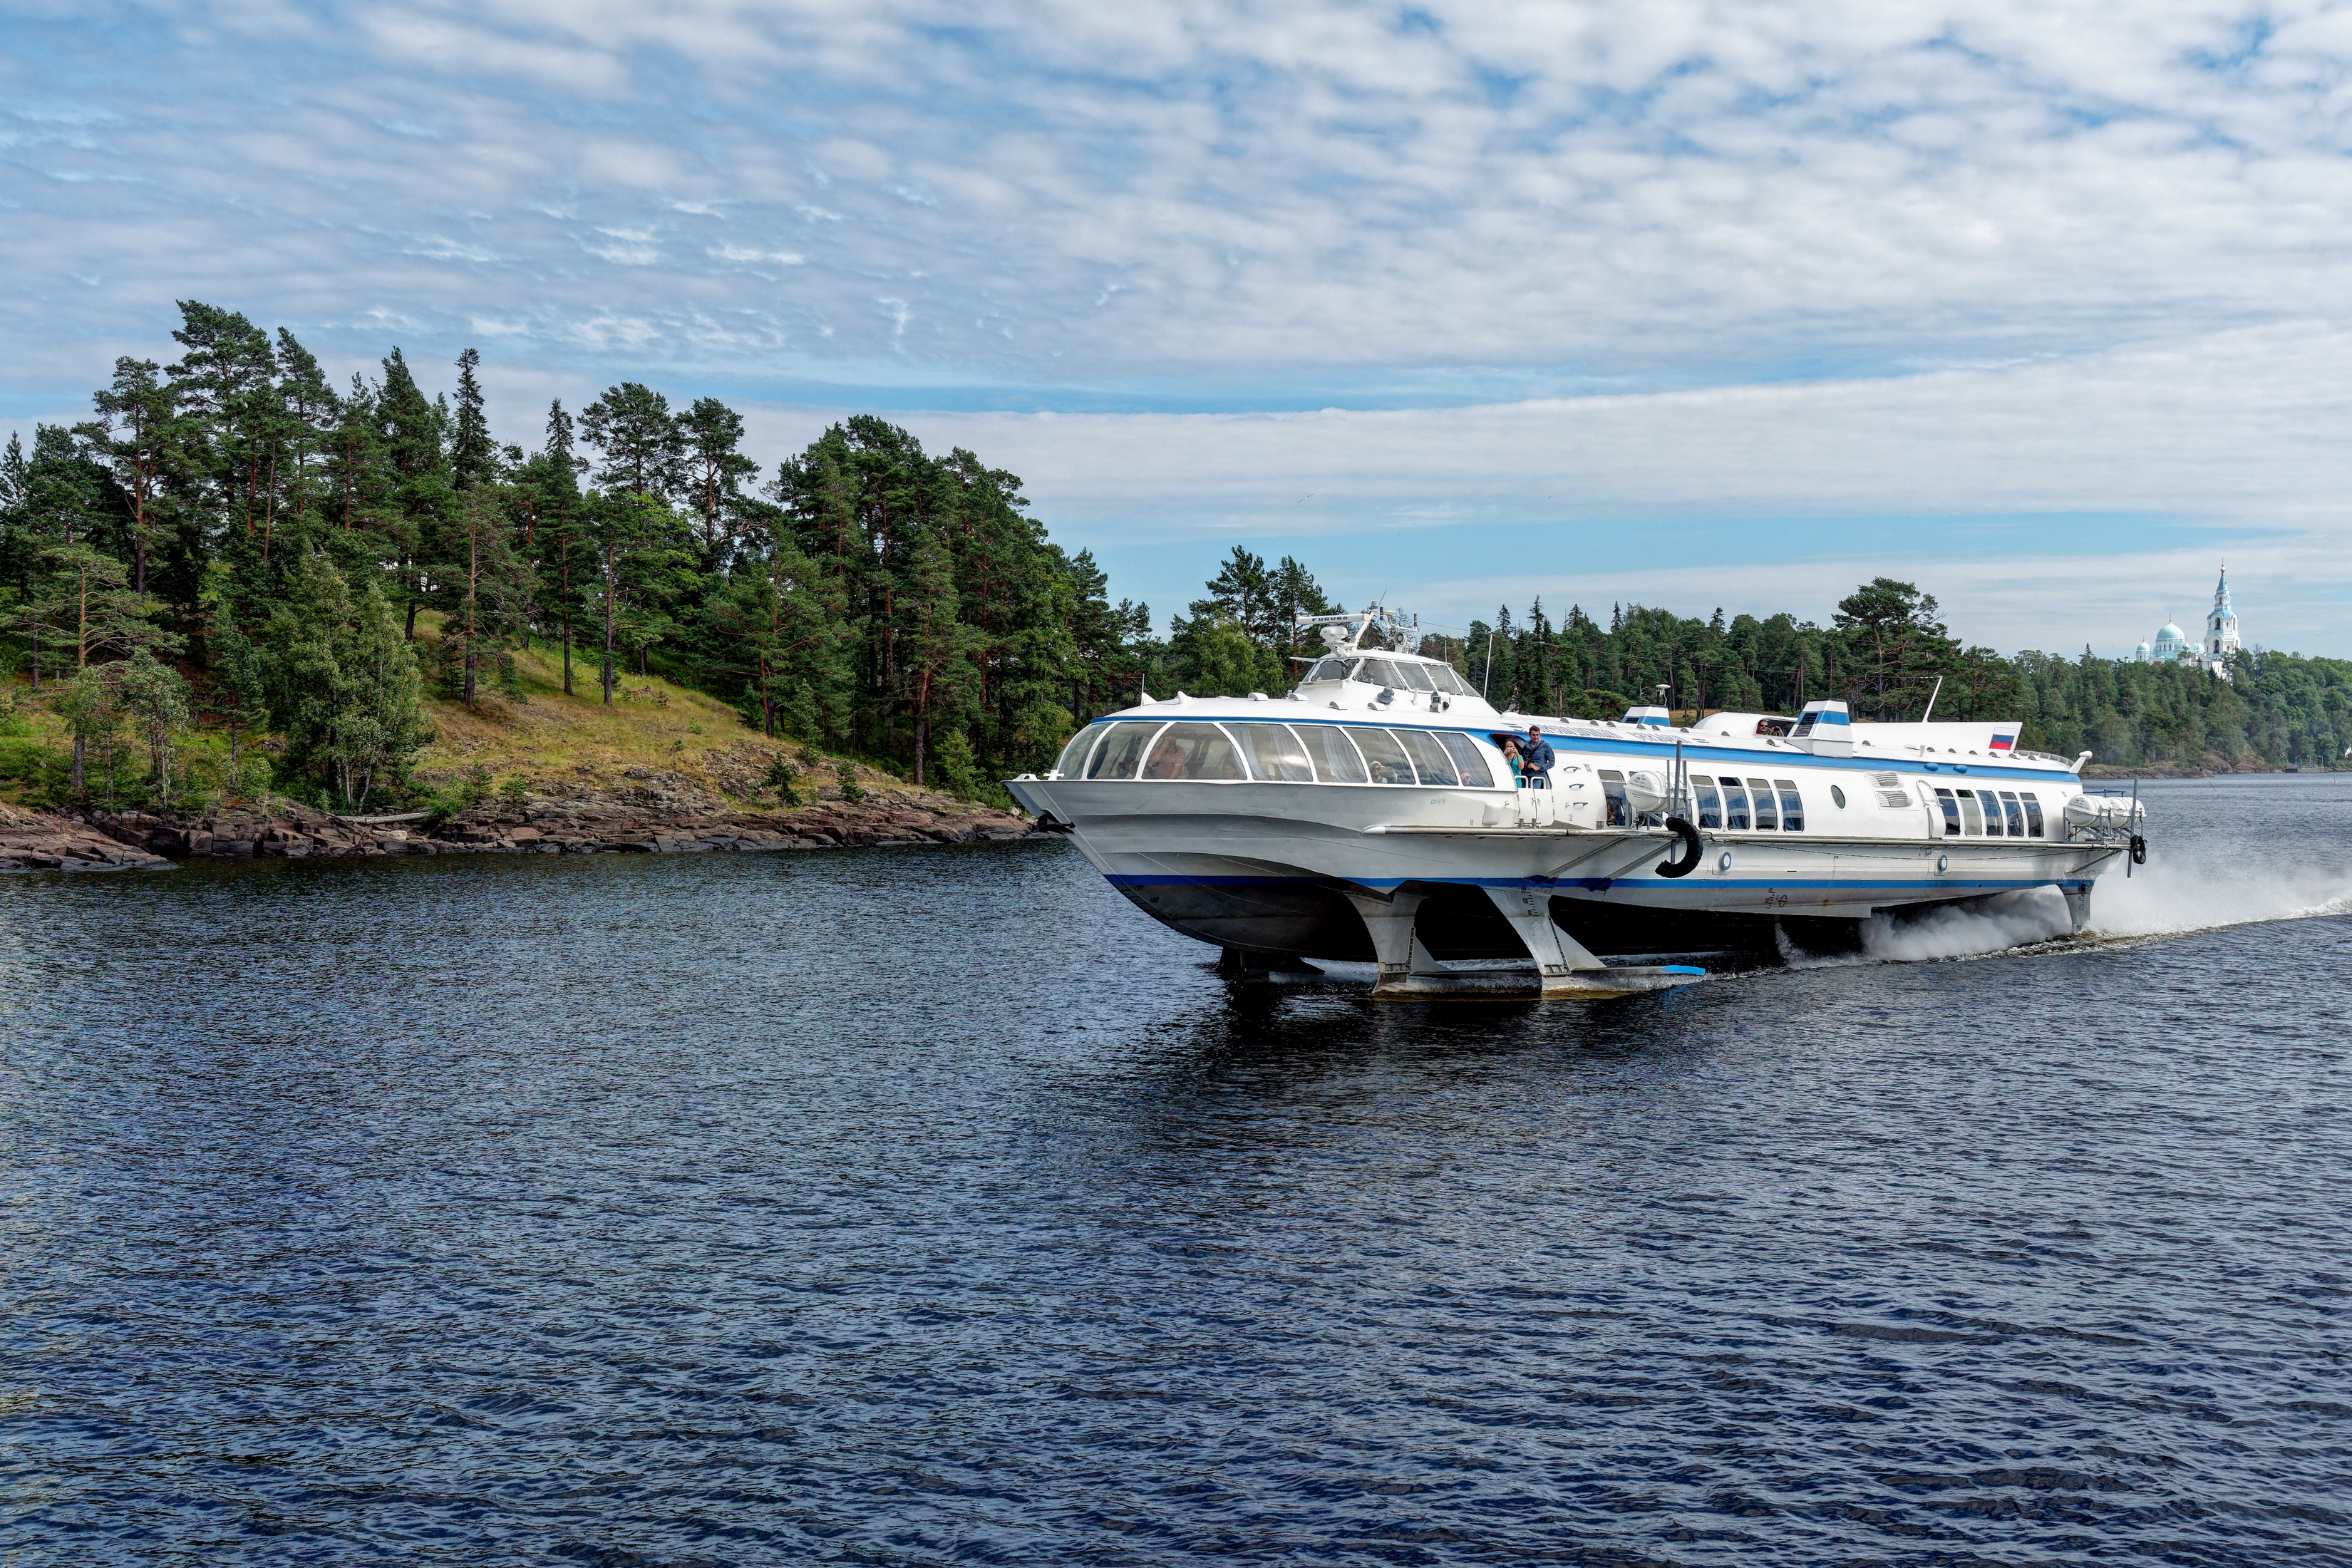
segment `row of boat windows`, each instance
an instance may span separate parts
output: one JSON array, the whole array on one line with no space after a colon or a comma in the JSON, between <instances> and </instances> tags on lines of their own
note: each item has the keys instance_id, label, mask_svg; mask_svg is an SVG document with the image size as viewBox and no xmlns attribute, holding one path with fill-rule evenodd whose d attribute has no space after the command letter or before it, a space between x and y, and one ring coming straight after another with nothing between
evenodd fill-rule
<instances>
[{"instance_id":1,"label":"row of boat windows","mask_svg":"<svg viewBox=\"0 0 2352 1568\"><path fill-rule=\"evenodd\" d=\"M1092 779L1402 784L1481 788L1498 787L1486 754L1465 735L1455 731L1267 723L1118 721L1091 725L1072 739L1056 765L1060 776ZM1729 831L1805 831L1802 796L1792 780L1693 774L1690 782L1698 828ZM1938 788L1935 792L1948 837L2044 837L2043 808L2033 792ZM1660 814L1635 812L1622 772L1599 770L1610 826L1663 820Z\"/></svg>"},{"instance_id":2,"label":"row of boat windows","mask_svg":"<svg viewBox=\"0 0 2352 1568\"><path fill-rule=\"evenodd\" d=\"M2044 814L2041 804L2033 792L1956 789L1937 787L1934 792L1943 817L1945 836L2032 837L2045 837Z\"/></svg>"},{"instance_id":3,"label":"row of boat windows","mask_svg":"<svg viewBox=\"0 0 2352 1568\"><path fill-rule=\"evenodd\" d=\"M1394 690L1436 691L1457 696L1475 695L1460 675L1449 666L1419 664L1374 658L1360 658L1331 657L1318 661L1302 679L1302 684L1352 679Z\"/></svg>"},{"instance_id":4,"label":"row of boat windows","mask_svg":"<svg viewBox=\"0 0 2352 1568\"><path fill-rule=\"evenodd\" d=\"M1803 801L1793 780L1694 774L1690 781L1699 827L1725 830L1804 831L1805 822ZM1656 826L1665 821L1664 811L1636 812L1630 802L1623 773L1610 770L1599 770L1610 826Z\"/></svg>"},{"instance_id":5,"label":"row of boat windows","mask_svg":"<svg viewBox=\"0 0 2352 1568\"><path fill-rule=\"evenodd\" d=\"M1073 739L1056 763L1060 776L1093 779L1184 780L1402 784L1496 788L1487 760L1474 742L1459 732L1312 725L1297 730L1281 723L1120 721L1092 725Z\"/></svg>"},{"instance_id":6,"label":"row of boat windows","mask_svg":"<svg viewBox=\"0 0 2352 1568\"><path fill-rule=\"evenodd\" d=\"M1691 783L1699 828L1800 832L1805 829L1802 799L1793 781L1718 775L1692 775Z\"/></svg>"}]
</instances>

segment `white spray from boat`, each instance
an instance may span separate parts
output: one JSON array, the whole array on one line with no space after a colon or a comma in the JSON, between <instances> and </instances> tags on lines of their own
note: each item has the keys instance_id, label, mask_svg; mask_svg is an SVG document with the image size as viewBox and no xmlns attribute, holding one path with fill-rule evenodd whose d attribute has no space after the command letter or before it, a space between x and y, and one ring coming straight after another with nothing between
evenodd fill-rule
<instances>
[{"instance_id":1,"label":"white spray from boat","mask_svg":"<svg viewBox=\"0 0 2352 1568\"><path fill-rule=\"evenodd\" d=\"M2134 868L2131 877L2102 876L2093 900L2091 925L2082 935L2090 940L2137 940L2181 935L2260 922L2352 914L2352 863L2295 866L2255 877L2240 862L2159 854L2149 864ZM2070 933L2063 899L2053 889L2034 889L1933 910L1911 918L1877 916L1863 923L1861 961L1915 962L1977 956L2057 940ZM1842 961L1786 953L1798 965Z\"/></svg>"}]
</instances>

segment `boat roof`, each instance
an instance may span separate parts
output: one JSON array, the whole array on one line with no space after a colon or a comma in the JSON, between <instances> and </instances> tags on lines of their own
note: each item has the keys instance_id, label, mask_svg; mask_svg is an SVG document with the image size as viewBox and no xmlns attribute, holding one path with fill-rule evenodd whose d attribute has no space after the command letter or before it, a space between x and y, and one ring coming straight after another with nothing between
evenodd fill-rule
<instances>
[{"instance_id":1,"label":"boat roof","mask_svg":"<svg viewBox=\"0 0 2352 1568\"><path fill-rule=\"evenodd\" d=\"M1852 723L1852 755L1820 754L1783 733L1759 732L1759 723L1793 728L1796 717L1717 711L1688 726L1534 714L1496 709L1475 695L1451 695L1442 710L1413 700L1428 694L1396 692L1389 703L1377 700L1383 688L1355 680L1302 682L1285 696L1195 697L1181 692L1104 716L1104 720L1189 720L1391 725L1454 730L1491 738L1536 726L1558 749L1612 751L1654 756L1681 747L1685 758L1734 753L1853 769L1994 772L2029 775L2074 774L2076 764L2067 759L2012 748L2021 725L2009 721L1952 721L1924 723ZM1342 648L1330 656L1349 659L1373 658L1453 668L1443 661L1402 652ZM1995 737L2008 737L2010 749L1994 750Z\"/></svg>"}]
</instances>

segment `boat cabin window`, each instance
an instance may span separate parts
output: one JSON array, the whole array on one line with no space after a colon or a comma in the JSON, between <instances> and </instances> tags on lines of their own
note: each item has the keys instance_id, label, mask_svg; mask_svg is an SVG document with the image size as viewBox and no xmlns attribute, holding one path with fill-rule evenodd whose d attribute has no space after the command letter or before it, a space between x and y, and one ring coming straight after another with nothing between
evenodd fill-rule
<instances>
[{"instance_id":1,"label":"boat cabin window","mask_svg":"<svg viewBox=\"0 0 2352 1568\"><path fill-rule=\"evenodd\" d=\"M1094 746L1112 727L1108 722L1097 722L1083 729L1066 744L1055 764L1055 773L1066 778L1077 778L1083 774L1086 758Z\"/></svg>"},{"instance_id":2,"label":"boat cabin window","mask_svg":"<svg viewBox=\"0 0 2352 1568\"><path fill-rule=\"evenodd\" d=\"M1342 658L1328 657L1318 661L1302 679L1300 684L1345 680L1355 661Z\"/></svg>"},{"instance_id":3,"label":"boat cabin window","mask_svg":"<svg viewBox=\"0 0 2352 1568\"><path fill-rule=\"evenodd\" d=\"M2008 837L2026 837L2022 806L2015 792L2003 790L2000 794L2000 807L2006 821Z\"/></svg>"},{"instance_id":4,"label":"boat cabin window","mask_svg":"<svg viewBox=\"0 0 2352 1568\"><path fill-rule=\"evenodd\" d=\"M1304 745L1287 726L1268 722L1231 725L1231 730L1245 752L1251 773L1258 779L1272 782L1313 783L1316 773Z\"/></svg>"},{"instance_id":5,"label":"boat cabin window","mask_svg":"<svg viewBox=\"0 0 2352 1568\"><path fill-rule=\"evenodd\" d=\"M2044 822L2042 806L2036 795L2031 792L2020 792L2020 799L2024 810L2028 830L2028 837L2038 838L2044 837Z\"/></svg>"},{"instance_id":6,"label":"boat cabin window","mask_svg":"<svg viewBox=\"0 0 2352 1568\"><path fill-rule=\"evenodd\" d=\"M1405 688L1412 690L1429 692L1436 689L1431 679L1431 666L1397 661L1394 667Z\"/></svg>"},{"instance_id":7,"label":"boat cabin window","mask_svg":"<svg viewBox=\"0 0 2352 1568\"><path fill-rule=\"evenodd\" d=\"M1455 696L1475 696L1475 692L1461 674L1450 666L1440 665L1425 667L1433 685L1438 691Z\"/></svg>"},{"instance_id":8,"label":"boat cabin window","mask_svg":"<svg viewBox=\"0 0 2352 1568\"><path fill-rule=\"evenodd\" d=\"M1984 830L1983 816L1976 795L1970 790L1958 790L1957 793L1964 824L1963 831L1968 836L1981 836Z\"/></svg>"},{"instance_id":9,"label":"boat cabin window","mask_svg":"<svg viewBox=\"0 0 2352 1568\"><path fill-rule=\"evenodd\" d=\"M1794 721L1783 718L1762 718L1758 721L1754 730L1758 736L1786 736L1790 732Z\"/></svg>"},{"instance_id":10,"label":"boat cabin window","mask_svg":"<svg viewBox=\"0 0 2352 1568\"><path fill-rule=\"evenodd\" d=\"M1362 784L1368 782L1369 775L1361 759L1345 730L1338 725L1319 724L1300 727L1299 733L1309 752L1318 783Z\"/></svg>"},{"instance_id":11,"label":"boat cabin window","mask_svg":"<svg viewBox=\"0 0 2352 1568\"><path fill-rule=\"evenodd\" d=\"M1944 832L1947 837L1959 836L1962 830L1958 805L1949 789L1939 787L1934 791L1944 819Z\"/></svg>"},{"instance_id":12,"label":"boat cabin window","mask_svg":"<svg viewBox=\"0 0 2352 1568\"><path fill-rule=\"evenodd\" d=\"M1088 779L1132 779L1138 775L1148 741L1161 727L1159 721L1118 722L1110 726L1109 733L1094 752L1086 775Z\"/></svg>"},{"instance_id":13,"label":"boat cabin window","mask_svg":"<svg viewBox=\"0 0 2352 1568\"><path fill-rule=\"evenodd\" d=\"M1419 782L1425 785L1458 787L1462 783L1450 756L1433 732L1407 730L1393 731L1408 752L1419 775Z\"/></svg>"},{"instance_id":14,"label":"boat cabin window","mask_svg":"<svg viewBox=\"0 0 2352 1568\"><path fill-rule=\"evenodd\" d=\"M1247 778L1237 748L1218 726L1204 722L1172 722L1150 747L1141 775L1148 780L1231 781Z\"/></svg>"},{"instance_id":15,"label":"boat cabin window","mask_svg":"<svg viewBox=\"0 0 2352 1568\"><path fill-rule=\"evenodd\" d=\"M1801 832L1804 830L1804 814L1801 797L1793 781L1783 779L1772 780L1779 795L1783 831Z\"/></svg>"},{"instance_id":16,"label":"boat cabin window","mask_svg":"<svg viewBox=\"0 0 2352 1568\"><path fill-rule=\"evenodd\" d=\"M1725 804L1725 828L1732 830L1746 830L1751 826L1748 795L1740 780L1733 776L1724 776L1721 780Z\"/></svg>"},{"instance_id":17,"label":"boat cabin window","mask_svg":"<svg viewBox=\"0 0 2352 1568\"><path fill-rule=\"evenodd\" d=\"M1607 806L1606 815L1608 826L1625 826L1631 825L1631 811L1623 774L1615 770L1600 770L1599 775Z\"/></svg>"},{"instance_id":18,"label":"boat cabin window","mask_svg":"<svg viewBox=\"0 0 2352 1568\"><path fill-rule=\"evenodd\" d=\"M1771 784L1767 780L1752 778L1747 781L1753 802L1753 810L1756 828L1760 831L1777 830L1779 826L1779 814Z\"/></svg>"},{"instance_id":19,"label":"boat cabin window","mask_svg":"<svg viewBox=\"0 0 2352 1568\"><path fill-rule=\"evenodd\" d=\"M1706 775L1693 775L1692 779L1699 815L1697 826L1702 828L1721 828L1723 825L1722 805L1713 780Z\"/></svg>"},{"instance_id":20,"label":"boat cabin window","mask_svg":"<svg viewBox=\"0 0 2352 1568\"><path fill-rule=\"evenodd\" d=\"M1392 662L1383 659L1371 658L1364 660L1357 677L1359 680L1388 689L1402 689L1402 683Z\"/></svg>"},{"instance_id":21,"label":"boat cabin window","mask_svg":"<svg viewBox=\"0 0 2352 1568\"><path fill-rule=\"evenodd\" d=\"M1496 787L1494 774L1486 755L1469 736L1454 731L1438 731L1438 739L1454 762L1464 785L1469 787Z\"/></svg>"},{"instance_id":22,"label":"boat cabin window","mask_svg":"<svg viewBox=\"0 0 2352 1568\"><path fill-rule=\"evenodd\" d=\"M1402 748L1391 734L1383 730L1357 729L1352 735L1363 755L1370 775L1369 782L1378 784L1411 784L1416 782L1412 767Z\"/></svg>"}]
</instances>

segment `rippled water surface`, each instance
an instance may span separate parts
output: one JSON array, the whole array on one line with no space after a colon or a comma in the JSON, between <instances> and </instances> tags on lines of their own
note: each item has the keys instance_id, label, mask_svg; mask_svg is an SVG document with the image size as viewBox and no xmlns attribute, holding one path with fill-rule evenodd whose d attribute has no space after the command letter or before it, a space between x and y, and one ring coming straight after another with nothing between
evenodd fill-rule
<instances>
[{"instance_id":1,"label":"rippled water surface","mask_svg":"<svg viewBox=\"0 0 2352 1568\"><path fill-rule=\"evenodd\" d=\"M1229 991L1199 947L1152 926L1057 843L772 857L450 858L252 866L0 883L0 1547L7 1563L2352 1563L2352 1075L2346 1056L2352 987L2352 776L2153 785L2155 862L2094 910L2117 939L1990 957L1767 971L1617 1004L1378 1003L1347 984Z\"/></svg>"}]
</instances>

